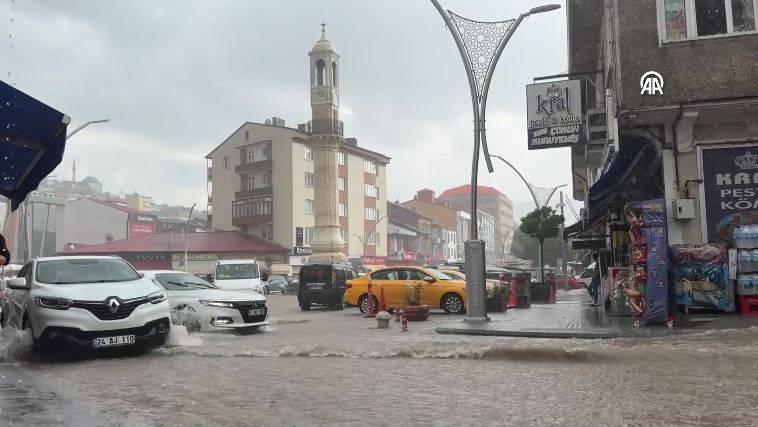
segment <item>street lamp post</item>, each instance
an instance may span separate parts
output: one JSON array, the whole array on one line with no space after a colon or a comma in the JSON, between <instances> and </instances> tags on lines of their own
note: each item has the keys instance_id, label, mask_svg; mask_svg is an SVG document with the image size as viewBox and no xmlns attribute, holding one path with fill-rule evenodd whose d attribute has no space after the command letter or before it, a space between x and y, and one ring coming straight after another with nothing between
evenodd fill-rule
<instances>
[{"instance_id":1,"label":"street lamp post","mask_svg":"<svg viewBox=\"0 0 758 427\"><path fill-rule=\"evenodd\" d=\"M467 19L450 11L445 11L437 0L430 0L443 19L455 42L464 64L470 88L474 123L474 138L471 180L471 202L470 213L472 218L470 226L470 239L465 242L465 253L467 277L467 321L484 321L489 320L486 314L485 291L485 271L484 242L478 238L477 213L477 193L480 146L483 150L488 171L493 171L486 140L486 108L489 86L498 60L505 46L523 19L530 15L558 9L560 5L548 5L536 7L519 15L516 19L494 22L484 22Z\"/></svg>"},{"instance_id":2,"label":"street lamp post","mask_svg":"<svg viewBox=\"0 0 758 427\"><path fill-rule=\"evenodd\" d=\"M375 230L377 225L383 220L386 219L386 216L383 216L376 221L372 227L365 235L362 239L361 236L360 236L354 233L352 234L360 241L362 248L362 255L365 256L366 248L366 243L368 240L368 236Z\"/></svg>"},{"instance_id":3,"label":"street lamp post","mask_svg":"<svg viewBox=\"0 0 758 427\"><path fill-rule=\"evenodd\" d=\"M188 270L188 263L187 265L188 259L188 239L187 239L189 224L195 207L197 203L193 203L190 210L185 226L184 233L184 266L185 270Z\"/></svg>"},{"instance_id":4,"label":"street lamp post","mask_svg":"<svg viewBox=\"0 0 758 427\"><path fill-rule=\"evenodd\" d=\"M86 127L92 124L101 123L108 123L110 119L103 119L101 120L87 121L72 131L67 134L66 137L67 140L73 136L75 134Z\"/></svg>"}]
</instances>

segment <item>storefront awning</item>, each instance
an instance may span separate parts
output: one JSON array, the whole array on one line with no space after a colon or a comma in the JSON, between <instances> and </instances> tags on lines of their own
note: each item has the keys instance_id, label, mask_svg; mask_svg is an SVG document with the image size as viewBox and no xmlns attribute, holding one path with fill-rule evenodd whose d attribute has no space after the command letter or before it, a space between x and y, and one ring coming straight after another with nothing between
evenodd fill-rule
<instances>
[{"instance_id":1,"label":"storefront awning","mask_svg":"<svg viewBox=\"0 0 758 427\"><path fill-rule=\"evenodd\" d=\"M602 217L608 209L617 204L621 205L630 201L649 199L658 195L658 189L662 187L660 172L660 157L657 153L654 144L637 135L622 135L620 139L620 146L618 154L604 174L590 187L588 195L588 223L593 223Z\"/></svg>"},{"instance_id":2,"label":"storefront awning","mask_svg":"<svg viewBox=\"0 0 758 427\"><path fill-rule=\"evenodd\" d=\"M55 169L62 159L65 146L67 125L70 121L69 117L9 85L0 80L0 193L11 200L11 208L15 210L26 197L28 193L36 189L42 179Z\"/></svg>"}]
</instances>

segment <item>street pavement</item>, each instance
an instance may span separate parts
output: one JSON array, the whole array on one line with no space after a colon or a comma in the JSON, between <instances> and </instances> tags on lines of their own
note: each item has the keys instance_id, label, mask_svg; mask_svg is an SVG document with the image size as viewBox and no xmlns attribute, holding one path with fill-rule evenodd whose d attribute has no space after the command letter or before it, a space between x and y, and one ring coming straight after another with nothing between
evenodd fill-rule
<instances>
[{"instance_id":1,"label":"street pavement","mask_svg":"<svg viewBox=\"0 0 758 427\"><path fill-rule=\"evenodd\" d=\"M94 425L84 416L113 425L205 426L240 425L404 424L421 425L523 425L546 424L577 425L754 425L753 403L758 399L758 390L748 384L757 383L758 328L704 331L695 334L647 338L619 338L598 340L446 335L435 333L438 326L457 322L461 317L434 312L429 321L409 323L409 332L401 332L400 324L392 321L388 330L376 329L376 320L364 318L357 310L300 312L294 296L271 295L272 325L251 335L203 334L189 335L181 329L173 329L170 345L144 354L103 355L99 357L68 355L32 355L8 351L0 370L19 373L29 395L51 400L50 408L65 404L73 413L62 414L62 425ZM531 309L510 311L503 316L527 329L529 321L555 325L578 326L576 314L551 314L549 306L533 305ZM14 425L36 425L46 418L44 407L19 405L7 398L17 392L0 389L0 402L10 402ZM574 299L569 292L562 300ZM551 306L563 309L562 302Z\"/></svg>"}]
</instances>

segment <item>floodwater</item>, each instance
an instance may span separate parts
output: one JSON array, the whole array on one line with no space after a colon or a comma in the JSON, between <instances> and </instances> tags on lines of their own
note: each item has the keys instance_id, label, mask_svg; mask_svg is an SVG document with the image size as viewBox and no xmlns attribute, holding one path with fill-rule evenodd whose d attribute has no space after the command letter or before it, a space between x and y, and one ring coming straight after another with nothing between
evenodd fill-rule
<instances>
[{"instance_id":1,"label":"floodwater","mask_svg":"<svg viewBox=\"0 0 758 427\"><path fill-rule=\"evenodd\" d=\"M707 332L691 335L650 339L568 340L452 336L434 334L434 327L457 318L435 313L428 322L411 323L409 332L401 333L399 324L392 321L390 330L376 330L374 320L363 318L356 310L299 312L295 297L271 295L272 325L257 333L243 336L220 334L192 334L174 329L168 346L139 355L92 357L29 354L17 347L28 343L22 334L11 334L16 343L5 346L6 331L0 332L0 359L107 423L121 425L210 425L401 424L449 425L453 424L508 425L540 424L597 425L755 425L754 404L758 398L756 365L758 346L758 328ZM4 402L0 386L0 421ZM14 413L21 422L23 413Z\"/></svg>"}]
</instances>

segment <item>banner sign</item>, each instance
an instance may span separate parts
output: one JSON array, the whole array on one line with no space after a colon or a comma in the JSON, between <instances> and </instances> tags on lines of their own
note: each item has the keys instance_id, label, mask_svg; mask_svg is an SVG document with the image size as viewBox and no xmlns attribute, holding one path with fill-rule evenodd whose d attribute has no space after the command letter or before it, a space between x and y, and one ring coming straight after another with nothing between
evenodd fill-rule
<instances>
[{"instance_id":1,"label":"banner sign","mask_svg":"<svg viewBox=\"0 0 758 427\"><path fill-rule=\"evenodd\" d=\"M152 234L156 232L156 223L154 222L132 221L128 221L128 228L127 237L129 238Z\"/></svg>"},{"instance_id":2,"label":"banner sign","mask_svg":"<svg viewBox=\"0 0 758 427\"><path fill-rule=\"evenodd\" d=\"M187 255L187 261L216 261L218 258L216 253L207 253L189 252ZM172 253L172 261L184 261L184 253Z\"/></svg>"},{"instance_id":3,"label":"banner sign","mask_svg":"<svg viewBox=\"0 0 758 427\"><path fill-rule=\"evenodd\" d=\"M723 240L731 240L731 226L743 224L758 223L758 145L734 147L703 147L701 153L701 159L703 183L703 200L700 207L705 209L705 228L708 242L715 243L719 238Z\"/></svg>"},{"instance_id":4,"label":"banner sign","mask_svg":"<svg viewBox=\"0 0 758 427\"><path fill-rule=\"evenodd\" d=\"M632 212L639 222L641 218L642 228L642 234L646 245L647 255L647 281L645 289L645 309L644 316L647 324L658 324L665 323L668 319L668 288L669 290L667 220L664 199L660 198L630 204L627 209Z\"/></svg>"},{"instance_id":5,"label":"banner sign","mask_svg":"<svg viewBox=\"0 0 758 427\"><path fill-rule=\"evenodd\" d=\"M583 124L581 86L579 80L566 80L562 81L526 85L527 102L528 150L562 147L586 144L585 128Z\"/></svg>"}]
</instances>

